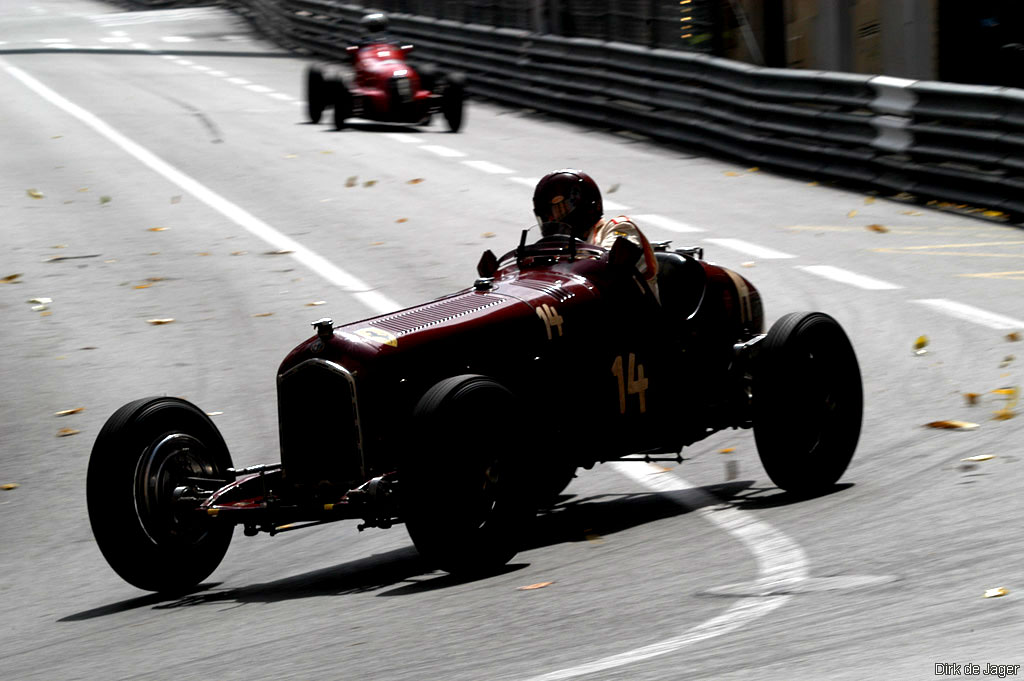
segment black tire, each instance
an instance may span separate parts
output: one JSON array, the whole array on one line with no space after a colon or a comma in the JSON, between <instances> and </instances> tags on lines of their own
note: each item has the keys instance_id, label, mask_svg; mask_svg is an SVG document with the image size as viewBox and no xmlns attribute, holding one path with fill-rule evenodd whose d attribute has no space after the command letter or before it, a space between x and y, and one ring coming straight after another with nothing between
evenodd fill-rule
<instances>
[{"instance_id":1,"label":"black tire","mask_svg":"<svg viewBox=\"0 0 1024 681\"><path fill-rule=\"evenodd\" d=\"M312 66L307 69L306 82L307 111L310 122L315 124L320 122L327 98L327 89L322 70L318 67Z\"/></svg>"},{"instance_id":2,"label":"black tire","mask_svg":"<svg viewBox=\"0 0 1024 681\"><path fill-rule=\"evenodd\" d=\"M527 451L520 451L513 433L524 422L512 393L492 379L477 375L462 375L440 381L423 396L414 412L414 442L410 451L418 452L403 464L401 478L402 514L414 544L428 562L452 574L469 575L492 572L509 562L522 545L527 527L536 514L536 502L529 483L530 468Z\"/></svg>"},{"instance_id":3,"label":"black tire","mask_svg":"<svg viewBox=\"0 0 1024 681\"><path fill-rule=\"evenodd\" d=\"M416 71L420 81L420 85L421 89L433 92L437 86L438 74L438 69L436 65L431 63L427 63L419 66Z\"/></svg>"},{"instance_id":4,"label":"black tire","mask_svg":"<svg viewBox=\"0 0 1024 681\"><path fill-rule=\"evenodd\" d=\"M827 491L840 479L852 459L860 434L863 406L862 382L857 359L847 336L839 324L826 313L811 312L786 314L773 325L764 340L752 372L753 424L755 439L760 458L769 477L779 488L798 495L813 495Z\"/></svg>"},{"instance_id":5,"label":"black tire","mask_svg":"<svg viewBox=\"0 0 1024 681\"><path fill-rule=\"evenodd\" d=\"M214 423L195 406L179 398L159 397L136 400L115 411L99 433L91 454L87 477L87 503L91 527L102 554L118 575L140 589L166 593L183 592L200 583L216 569L228 549L233 529L192 509L176 508L170 493L189 476L225 480L232 463L226 446Z\"/></svg>"},{"instance_id":6,"label":"black tire","mask_svg":"<svg viewBox=\"0 0 1024 681\"><path fill-rule=\"evenodd\" d=\"M336 130L340 130L344 128L346 119L352 117L353 109L352 95L343 81L340 78L333 83L334 97L334 125Z\"/></svg>"},{"instance_id":7,"label":"black tire","mask_svg":"<svg viewBox=\"0 0 1024 681\"><path fill-rule=\"evenodd\" d=\"M465 79L459 74L451 74L442 95L441 108L442 113L448 125L450 132L455 133L459 132L464 123Z\"/></svg>"}]
</instances>

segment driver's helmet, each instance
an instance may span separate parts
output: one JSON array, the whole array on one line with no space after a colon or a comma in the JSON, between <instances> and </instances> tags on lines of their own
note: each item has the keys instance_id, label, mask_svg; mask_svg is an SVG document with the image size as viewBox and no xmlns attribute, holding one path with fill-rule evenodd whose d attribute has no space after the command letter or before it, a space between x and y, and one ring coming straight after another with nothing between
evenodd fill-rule
<instances>
[{"instance_id":1,"label":"driver's helmet","mask_svg":"<svg viewBox=\"0 0 1024 681\"><path fill-rule=\"evenodd\" d=\"M388 27L388 19L386 14L382 13L371 13L363 16L360 20L360 27L364 35L369 35L386 31Z\"/></svg>"},{"instance_id":2,"label":"driver's helmet","mask_svg":"<svg viewBox=\"0 0 1024 681\"><path fill-rule=\"evenodd\" d=\"M602 197L596 182L585 172L575 169L560 169L547 174L537 184L533 198L534 212L542 228L549 223L563 223L570 227L572 235L580 239L587 239L593 226L601 219L603 212Z\"/></svg>"}]
</instances>

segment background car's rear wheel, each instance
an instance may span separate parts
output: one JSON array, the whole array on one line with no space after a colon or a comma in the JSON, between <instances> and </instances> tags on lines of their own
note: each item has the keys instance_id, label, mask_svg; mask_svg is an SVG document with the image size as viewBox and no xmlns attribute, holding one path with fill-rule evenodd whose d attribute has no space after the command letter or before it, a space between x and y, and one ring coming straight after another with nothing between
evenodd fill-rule
<instances>
[{"instance_id":1,"label":"background car's rear wheel","mask_svg":"<svg viewBox=\"0 0 1024 681\"><path fill-rule=\"evenodd\" d=\"M496 381L480 375L463 375L440 381L423 396L414 412L415 442L424 443L438 454L423 449L408 457L401 472L402 515L415 546L429 562L451 573L472 574L494 570L507 563L519 550L525 530L537 511L529 481L530 469L526 448L521 452L512 433L524 422L519 419L519 408L512 394Z\"/></svg>"},{"instance_id":2,"label":"background car's rear wheel","mask_svg":"<svg viewBox=\"0 0 1024 681\"><path fill-rule=\"evenodd\" d=\"M862 384L858 363L850 341L839 324L826 313L789 313L774 324L763 341L753 372L753 428L759 455L769 477L781 489L802 495L824 492L836 483L849 465L859 439L863 406Z\"/></svg>"},{"instance_id":3,"label":"background car's rear wheel","mask_svg":"<svg viewBox=\"0 0 1024 681\"><path fill-rule=\"evenodd\" d=\"M310 121L315 124L320 122L326 103L326 97L327 89L322 70L318 67L312 66L307 69L306 80L307 110Z\"/></svg>"},{"instance_id":4,"label":"background car's rear wheel","mask_svg":"<svg viewBox=\"0 0 1024 681\"><path fill-rule=\"evenodd\" d=\"M339 78L332 83L334 92L334 121L335 129L340 130L344 128L346 119L351 118L353 111L353 101L352 96L344 81Z\"/></svg>"},{"instance_id":5,"label":"background car's rear wheel","mask_svg":"<svg viewBox=\"0 0 1024 681\"><path fill-rule=\"evenodd\" d=\"M141 589L162 592L179 592L197 585L217 568L228 548L234 529L173 500L173 489L190 483L189 478L209 480L203 487L219 488L228 478L227 469L232 466L228 450L214 423L201 410L180 398L160 397L134 401L117 410L105 423L92 449L87 476L87 505L93 533L106 560L123 579Z\"/></svg>"},{"instance_id":6,"label":"background car's rear wheel","mask_svg":"<svg viewBox=\"0 0 1024 681\"><path fill-rule=\"evenodd\" d=\"M461 129L464 121L465 79L462 74L455 73L449 75L447 84L442 95L441 110L451 132L456 133Z\"/></svg>"}]
</instances>

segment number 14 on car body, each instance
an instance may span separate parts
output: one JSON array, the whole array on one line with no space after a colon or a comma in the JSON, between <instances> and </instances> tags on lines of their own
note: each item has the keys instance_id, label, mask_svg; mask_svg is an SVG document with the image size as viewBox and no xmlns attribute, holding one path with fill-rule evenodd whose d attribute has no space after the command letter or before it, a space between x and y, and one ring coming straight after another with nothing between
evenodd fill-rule
<instances>
[{"instance_id":1,"label":"number 14 on car body","mask_svg":"<svg viewBox=\"0 0 1024 681\"><path fill-rule=\"evenodd\" d=\"M643 364L636 363L635 353L629 353L628 358L628 372L623 375L623 355L617 356L612 364L611 371L617 380L620 413L625 415L627 395L639 395L639 413L646 413L646 406L645 393L649 384L649 379L645 377Z\"/></svg>"}]
</instances>

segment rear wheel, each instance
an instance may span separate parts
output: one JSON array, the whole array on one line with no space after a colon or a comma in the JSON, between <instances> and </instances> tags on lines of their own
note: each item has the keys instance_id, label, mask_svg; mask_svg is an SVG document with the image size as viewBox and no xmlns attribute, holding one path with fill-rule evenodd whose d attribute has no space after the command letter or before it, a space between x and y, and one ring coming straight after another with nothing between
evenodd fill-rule
<instances>
[{"instance_id":1,"label":"rear wheel","mask_svg":"<svg viewBox=\"0 0 1024 681\"><path fill-rule=\"evenodd\" d=\"M404 464L402 472L402 514L413 542L427 560L444 570L458 574L476 574L494 570L507 563L517 552L523 540L525 529L536 513L536 507L528 480L530 466L509 435L520 423L517 404L512 394L497 382L484 376L464 375L443 380L430 389L420 401L415 411L415 440L440 447L440 456L419 451Z\"/></svg>"},{"instance_id":2,"label":"rear wheel","mask_svg":"<svg viewBox=\"0 0 1024 681\"><path fill-rule=\"evenodd\" d=\"M448 82L442 95L441 110L451 132L458 133L464 122L465 78L460 74L451 74L448 78Z\"/></svg>"},{"instance_id":3,"label":"rear wheel","mask_svg":"<svg viewBox=\"0 0 1024 681\"><path fill-rule=\"evenodd\" d=\"M306 79L307 111L310 122L314 123L319 123L321 119L323 111L326 105L326 89L323 73L319 67L312 66L307 69Z\"/></svg>"},{"instance_id":4,"label":"rear wheel","mask_svg":"<svg viewBox=\"0 0 1024 681\"><path fill-rule=\"evenodd\" d=\"M118 575L140 589L161 592L179 592L197 585L216 569L228 549L233 528L196 511L194 507L174 502L173 489L193 483L196 478L209 482L199 484L204 488L221 486L227 479L231 461L228 450L215 425L201 410L180 398L160 397L134 401L120 408L107 420L92 449L87 476L87 503L91 526L101 552Z\"/></svg>"},{"instance_id":5,"label":"rear wheel","mask_svg":"<svg viewBox=\"0 0 1024 681\"><path fill-rule=\"evenodd\" d=\"M340 78L333 83L334 95L334 121L335 129L340 130L344 128L346 119L352 117L353 109L353 97L344 82Z\"/></svg>"},{"instance_id":6,"label":"rear wheel","mask_svg":"<svg viewBox=\"0 0 1024 681\"><path fill-rule=\"evenodd\" d=\"M863 404L861 376L854 350L841 326L828 314L813 312L787 314L774 324L764 340L753 372L754 435L760 458L769 477L781 489L802 495L821 493L834 485L846 470L856 449L861 427Z\"/></svg>"}]
</instances>

